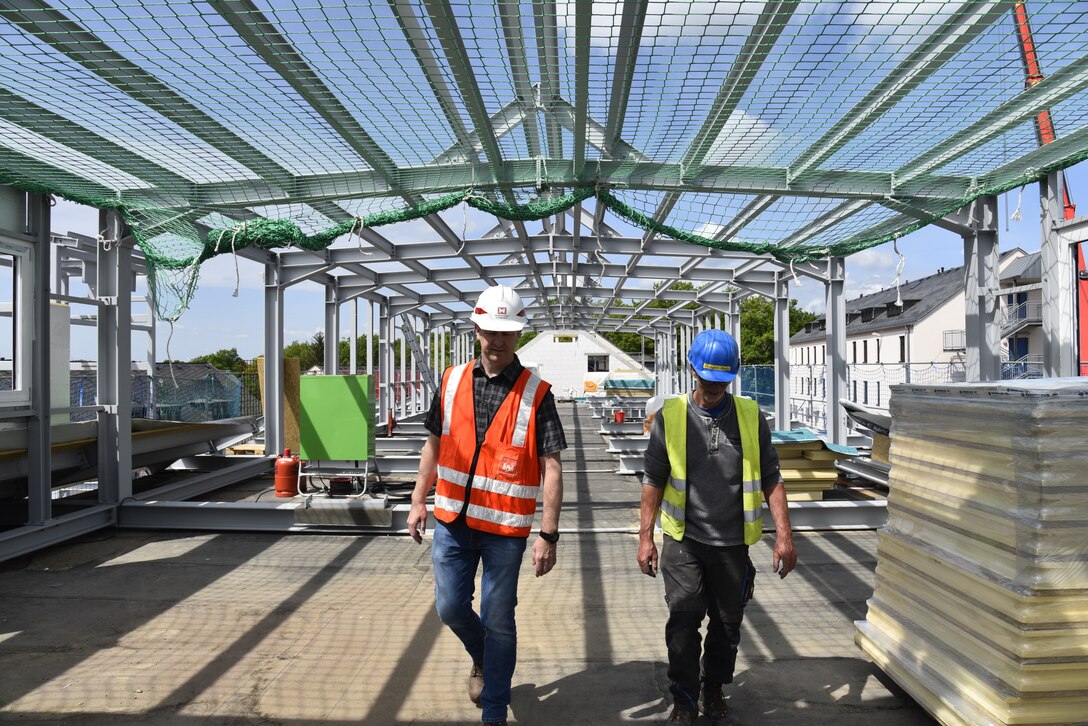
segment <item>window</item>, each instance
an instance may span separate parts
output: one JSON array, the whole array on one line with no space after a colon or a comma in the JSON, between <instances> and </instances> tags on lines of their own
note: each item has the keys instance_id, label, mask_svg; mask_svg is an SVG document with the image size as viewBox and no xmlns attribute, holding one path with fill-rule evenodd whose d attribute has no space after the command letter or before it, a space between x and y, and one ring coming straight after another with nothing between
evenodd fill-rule
<instances>
[{"instance_id":1,"label":"window","mask_svg":"<svg viewBox=\"0 0 1088 726\"><path fill-rule=\"evenodd\" d=\"M852 363L858 363L858 358L857 341L852 341Z\"/></svg>"},{"instance_id":2,"label":"window","mask_svg":"<svg viewBox=\"0 0 1088 726\"><path fill-rule=\"evenodd\" d=\"M31 365L32 313L33 246L27 242L0 236L0 307L7 311L0 318L0 403L20 405L30 402L29 378Z\"/></svg>"},{"instance_id":3,"label":"window","mask_svg":"<svg viewBox=\"0 0 1088 726\"><path fill-rule=\"evenodd\" d=\"M906 363L906 338L904 334L899 337L899 362Z\"/></svg>"},{"instance_id":4,"label":"window","mask_svg":"<svg viewBox=\"0 0 1088 726\"><path fill-rule=\"evenodd\" d=\"M607 372L609 369L609 355L587 355L587 372Z\"/></svg>"},{"instance_id":5,"label":"window","mask_svg":"<svg viewBox=\"0 0 1088 726\"><path fill-rule=\"evenodd\" d=\"M576 341L577 336L567 335L556 335L552 337L555 343L571 343Z\"/></svg>"},{"instance_id":6,"label":"window","mask_svg":"<svg viewBox=\"0 0 1088 726\"><path fill-rule=\"evenodd\" d=\"M826 365L826 345L824 345L820 347L821 353L821 365Z\"/></svg>"},{"instance_id":7,"label":"window","mask_svg":"<svg viewBox=\"0 0 1088 726\"><path fill-rule=\"evenodd\" d=\"M868 364L869 360L869 351L868 340L864 340L862 345L863 355L863 362Z\"/></svg>"}]
</instances>

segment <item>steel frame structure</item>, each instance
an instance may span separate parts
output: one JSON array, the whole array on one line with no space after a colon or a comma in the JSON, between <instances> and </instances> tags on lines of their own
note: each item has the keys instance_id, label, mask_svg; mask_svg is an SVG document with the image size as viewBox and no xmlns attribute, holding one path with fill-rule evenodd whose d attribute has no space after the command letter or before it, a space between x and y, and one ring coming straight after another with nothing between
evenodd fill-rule
<instances>
[{"instance_id":1,"label":"steel frame structure","mask_svg":"<svg viewBox=\"0 0 1088 726\"><path fill-rule=\"evenodd\" d=\"M462 189L467 177L480 192L511 201L514 188L536 187L546 199L575 184L602 186L622 176L625 188L663 192L653 219L664 224L684 193L750 194L748 204L716 233L717 240L732 240L782 198L810 196L840 200L834 208L791 233L787 246L802 244L837 224L879 205L896 215L859 233L873 238L905 220L931 220L934 208L950 209L988 180L937 171L1088 87L1088 58L1076 59L892 172L829 170L820 166L1017 6L1007 1L966 1L815 142L798 151L789 166L752 168L705 163L712 144L758 74L799 2L767 1L680 162L655 160L622 138L649 2L628 0L621 4L607 115L593 119L587 98L592 2L574 2L575 98L562 98L555 12L542 12L534 49L527 48L516 3L497 3L515 97L497 112L489 113L448 0L393 1L389 4L456 142L425 166L398 166L282 33L247 0L227 0L209 5L370 168L341 174L294 174L202 109L44 0L1 0L5 18L137 102L150 105L179 128L253 172L257 179L200 184L24 98L0 91L0 119L151 183L149 187L118 190L81 178L83 186L122 203L216 210L231 220L254 219L259 209L306 198L313 212L336 224L353 218L337 201L391 196L416 205L427 195ZM845 258L788 265L771 258L696 247L648 232L630 237L608 223L603 206L586 201L531 228L523 222L500 220L482 236L459 234L442 215L425 217L432 239L414 242L367 227L323 252L242 250L238 254L264 265L266 387L282 391L284 290L307 280L325 287L325 340L340 340L342 306L351 304L353 337L359 326L358 303L369 306L367 330L381 339L377 362L367 355L366 370L383 372L379 410L385 413L395 400L387 372L406 365L393 359L393 340L413 330L435 368L469 359L473 351L467 312L482 286L501 282L519 289L539 327L635 332L655 341L658 391L683 392L690 384L681 363L683 349L697 330L714 324L739 334L739 304L753 294L775 300L777 390L789 391L788 308L791 281L804 277L824 286L828 323L828 437L844 444L847 426L837 401L845 387ZM127 370L133 319L129 280L134 268L133 241L114 212L104 213L104 244L96 244L94 301L99 341L101 458L108 483L103 507L63 521L50 516L48 497L48 346L42 347L51 277L59 300L67 256L51 270L48 199L24 194L23 223L0 218L0 227L35 246L34 268L18 274L33 293L34 362L29 375L30 405L0 405L0 417L25 421L31 433L30 527L62 535L115 522L117 506L132 492ZM985 197L936 223L965 240L969 380L992 380L998 376L996 201ZM1063 178L1054 172L1043 180L1044 327L1048 375L1075 374L1073 246L1085 237L1086 218L1064 220ZM1042 145L1016 160L1017 167L1045 169L1088 144L1088 131L1080 130ZM266 447L270 455L282 447L283 411L279 395L266 396ZM0 164L30 176L55 172L47 163L5 146L0 149ZM524 132L529 158L506 158L500 143L507 135ZM424 26L437 20L446 24L433 47ZM778 422L790 420L788 401L775 407ZM536 57L539 81L532 84L528 64ZM690 282L693 290L671 289L674 282ZM440 48L450 73L435 59Z\"/></svg>"}]
</instances>

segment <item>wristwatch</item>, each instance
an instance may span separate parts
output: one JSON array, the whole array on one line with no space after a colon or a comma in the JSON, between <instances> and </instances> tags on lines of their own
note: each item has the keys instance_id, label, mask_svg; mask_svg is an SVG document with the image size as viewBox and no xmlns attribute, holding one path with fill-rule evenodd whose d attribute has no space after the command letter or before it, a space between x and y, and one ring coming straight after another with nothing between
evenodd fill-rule
<instances>
[{"instance_id":1,"label":"wristwatch","mask_svg":"<svg viewBox=\"0 0 1088 726\"><path fill-rule=\"evenodd\" d=\"M558 531L549 533L542 530L538 532L538 533L541 538L548 542L552 544L556 544L560 538L560 534Z\"/></svg>"}]
</instances>

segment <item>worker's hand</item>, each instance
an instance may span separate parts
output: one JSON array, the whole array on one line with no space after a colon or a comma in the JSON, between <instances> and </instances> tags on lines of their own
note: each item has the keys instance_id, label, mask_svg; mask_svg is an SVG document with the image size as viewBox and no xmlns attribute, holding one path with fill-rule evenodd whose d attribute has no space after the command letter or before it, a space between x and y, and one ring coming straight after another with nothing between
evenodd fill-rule
<instances>
[{"instance_id":1,"label":"worker's hand","mask_svg":"<svg viewBox=\"0 0 1088 726\"><path fill-rule=\"evenodd\" d=\"M421 543L426 530L427 511L425 503L412 502L407 521L408 531L410 535L417 543Z\"/></svg>"},{"instance_id":2,"label":"worker's hand","mask_svg":"<svg viewBox=\"0 0 1088 726\"><path fill-rule=\"evenodd\" d=\"M644 539L640 538L640 542L638 552L637 559L640 569L643 573L655 578L658 570L658 552L655 542L651 539Z\"/></svg>"},{"instance_id":3,"label":"worker's hand","mask_svg":"<svg viewBox=\"0 0 1088 726\"><path fill-rule=\"evenodd\" d=\"M537 577L543 576L552 570L556 563L557 559L557 544L550 543L538 536L535 541L533 547L533 563Z\"/></svg>"},{"instance_id":4,"label":"worker's hand","mask_svg":"<svg viewBox=\"0 0 1088 726\"><path fill-rule=\"evenodd\" d=\"M773 571L777 572L783 578L793 570L797 561L797 554L794 547L791 535L782 536L776 534L772 560Z\"/></svg>"}]
</instances>

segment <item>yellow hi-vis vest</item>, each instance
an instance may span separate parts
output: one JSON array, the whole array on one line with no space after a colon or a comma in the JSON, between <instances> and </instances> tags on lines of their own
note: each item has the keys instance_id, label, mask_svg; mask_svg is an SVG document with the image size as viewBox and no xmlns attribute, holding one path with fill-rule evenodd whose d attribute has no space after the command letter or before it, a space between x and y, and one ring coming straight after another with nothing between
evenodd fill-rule
<instances>
[{"instance_id":1,"label":"yellow hi-vis vest","mask_svg":"<svg viewBox=\"0 0 1088 726\"><path fill-rule=\"evenodd\" d=\"M688 396L666 399L659 414L663 417L666 446L670 464L670 477L664 488L660 511L663 532L678 542L683 539L685 528L685 508L687 492L687 416ZM749 545L757 543L762 537L762 516L763 498L761 482L758 405L753 400L734 396L733 400L736 410L741 440L744 544Z\"/></svg>"}]
</instances>

